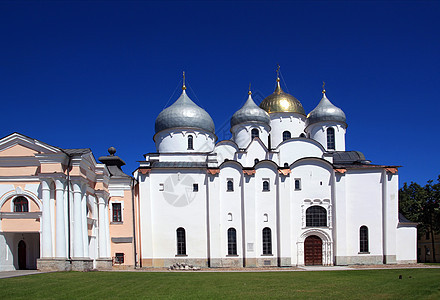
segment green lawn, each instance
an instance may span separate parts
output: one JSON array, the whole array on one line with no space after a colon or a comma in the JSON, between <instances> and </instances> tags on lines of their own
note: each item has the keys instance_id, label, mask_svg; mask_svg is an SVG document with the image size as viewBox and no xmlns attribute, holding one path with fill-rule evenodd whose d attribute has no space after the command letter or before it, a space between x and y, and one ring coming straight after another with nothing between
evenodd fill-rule
<instances>
[{"instance_id":1,"label":"green lawn","mask_svg":"<svg viewBox=\"0 0 440 300\"><path fill-rule=\"evenodd\" d=\"M74 299L83 298L95 299L99 298L114 299L118 298L187 299L249 299L321 298L344 299L440 299L440 269L414 269L394 270L375 270L292 272L215 272L209 273L193 272L70 272L41 274L12 278L0 279L0 299L17 298L27 299L40 298ZM398 279L401 274L403 279Z\"/></svg>"}]
</instances>

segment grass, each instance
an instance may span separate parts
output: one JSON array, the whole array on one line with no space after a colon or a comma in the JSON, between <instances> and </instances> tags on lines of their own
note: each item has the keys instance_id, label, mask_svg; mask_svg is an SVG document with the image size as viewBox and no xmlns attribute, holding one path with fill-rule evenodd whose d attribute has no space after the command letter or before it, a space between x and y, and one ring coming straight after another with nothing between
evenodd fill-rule
<instances>
[{"instance_id":1,"label":"grass","mask_svg":"<svg viewBox=\"0 0 440 300\"><path fill-rule=\"evenodd\" d=\"M156 299L267 299L306 298L343 299L440 299L440 269L406 269L394 270L375 270L292 272L214 272L210 273L194 272L72 272L50 273L11 278L0 279L0 299L27 299L31 298L58 299L114 299L118 298L131 299L147 298ZM401 274L403 279L398 279Z\"/></svg>"}]
</instances>

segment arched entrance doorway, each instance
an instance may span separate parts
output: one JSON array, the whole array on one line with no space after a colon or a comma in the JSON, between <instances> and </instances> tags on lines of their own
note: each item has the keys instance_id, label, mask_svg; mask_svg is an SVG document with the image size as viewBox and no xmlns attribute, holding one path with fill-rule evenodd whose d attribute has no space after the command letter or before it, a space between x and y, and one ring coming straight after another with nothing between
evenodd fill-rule
<instances>
[{"instance_id":1,"label":"arched entrance doorway","mask_svg":"<svg viewBox=\"0 0 440 300\"><path fill-rule=\"evenodd\" d=\"M307 237L304 242L304 257L305 265L322 265L322 239L315 235L310 235L312 236Z\"/></svg>"},{"instance_id":2,"label":"arched entrance doorway","mask_svg":"<svg viewBox=\"0 0 440 300\"><path fill-rule=\"evenodd\" d=\"M26 269L26 244L23 240L20 240L19 244L18 242L18 261L19 269L22 270Z\"/></svg>"}]
</instances>

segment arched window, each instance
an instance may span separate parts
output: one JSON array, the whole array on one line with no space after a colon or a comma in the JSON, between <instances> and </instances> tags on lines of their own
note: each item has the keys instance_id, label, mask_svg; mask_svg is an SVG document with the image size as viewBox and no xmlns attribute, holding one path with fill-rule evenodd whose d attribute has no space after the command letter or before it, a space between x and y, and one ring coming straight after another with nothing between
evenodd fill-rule
<instances>
[{"instance_id":1,"label":"arched window","mask_svg":"<svg viewBox=\"0 0 440 300\"><path fill-rule=\"evenodd\" d=\"M301 138L305 138L307 136L303 133L301 133L300 136Z\"/></svg>"},{"instance_id":2,"label":"arched window","mask_svg":"<svg viewBox=\"0 0 440 300\"><path fill-rule=\"evenodd\" d=\"M14 212L28 212L29 210L28 204L28 200L23 196L19 196L15 198L13 202L14 204Z\"/></svg>"},{"instance_id":3,"label":"arched window","mask_svg":"<svg viewBox=\"0 0 440 300\"><path fill-rule=\"evenodd\" d=\"M291 133L288 131L284 131L283 134L283 141L287 140L291 138Z\"/></svg>"},{"instance_id":4,"label":"arched window","mask_svg":"<svg viewBox=\"0 0 440 300\"><path fill-rule=\"evenodd\" d=\"M177 255L186 255L186 244L185 229L180 227L180 228L177 229Z\"/></svg>"},{"instance_id":5,"label":"arched window","mask_svg":"<svg viewBox=\"0 0 440 300\"><path fill-rule=\"evenodd\" d=\"M269 187L269 181L265 180L264 182L263 180L263 191L269 191L270 190Z\"/></svg>"},{"instance_id":6,"label":"arched window","mask_svg":"<svg viewBox=\"0 0 440 300\"><path fill-rule=\"evenodd\" d=\"M255 128L251 130L251 137L252 141L255 137L259 137L259 130Z\"/></svg>"},{"instance_id":7,"label":"arched window","mask_svg":"<svg viewBox=\"0 0 440 300\"><path fill-rule=\"evenodd\" d=\"M255 159L254 160L254 164L257 164L259 161L259 159L257 158Z\"/></svg>"},{"instance_id":8,"label":"arched window","mask_svg":"<svg viewBox=\"0 0 440 300\"><path fill-rule=\"evenodd\" d=\"M327 214L326 209L320 206L310 206L306 211L306 226L311 227L326 227L327 225Z\"/></svg>"},{"instance_id":9,"label":"arched window","mask_svg":"<svg viewBox=\"0 0 440 300\"><path fill-rule=\"evenodd\" d=\"M267 227L263 229L262 234L262 238L263 244L262 242L263 250L263 254L272 254L271 239L271 229Z\"/></svg>"},{"instance_id":10,"label":"arched window","mask_svg":"<svg viewBox=\"0 0 440 300\"><path fill-rule=\"evenodd\" d=\"M233 182L232 180L228 180L227 183L227 191L234 191Z\"/></svg>"},{"instance_id":11,"label":"arched window","mask_svg":"<svg viewBox=\"0 0 440 300\"><path fill-rule=\"evenodd\" d=\"M366 226L361 226L360 229L360 250L361 254L362 252L364 253L369 251L368 231L368 227Z\"/></svg>"},{"instance_id":12,"label":"arched window","mask_svg":"<svg viewBox=\"0 0 440 300\"><path fill-rule=\"evenodd\" d=\"M335 150L335 133L334 128L331 128L331 127L327 129L327 150Z\"/></svg>"},{"instance_id":13,"label":"arched window","mask_svg":"<svg viewBox=\"0 0 440 300\"><path fill-rule=\"evenodd\" d=\"M192 150L194 149L193 146L193 137L194 136L190 135L188 137L188 150Z\"/></svg>"},{"instance_id":14,"label":"arched window","mask_svg":"<svg viewBox=\"0 0 440 300\"><path fill-rule=\"evenodd\" d=\"M236 234L236 230L233 228L229 228L227 232L228 240L228 255L237 255L237 247Z\"/></svg>"}]
</instances>

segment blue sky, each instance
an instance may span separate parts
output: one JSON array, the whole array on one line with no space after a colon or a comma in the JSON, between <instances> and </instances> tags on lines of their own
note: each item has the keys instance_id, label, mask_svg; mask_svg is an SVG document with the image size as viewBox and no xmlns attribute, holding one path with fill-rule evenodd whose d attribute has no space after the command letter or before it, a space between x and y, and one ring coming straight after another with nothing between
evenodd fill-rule
<instances>
[{"instance_id":1,"label":"blue sky","mask_svg":"<svg viewBox=\"0 0 440 300\"><path fill-rule=\"evenodd\" d=\"M400 183L413 181L423 184L429 179L436 179L440 172L438 121L440 108L438 96L440 89L440 1L242 1L207 2L119 1L1 1L0 7L0 97L2 105L1 136L19 132L52 145L64 148L91 148L96 158L107 153L108 146L116 146L117 154L127 162L124 171L131 174L145 153L156 151L153 140L155 119L162 109L177 99L180 93L182 70L186 71L189 96L212 115L220 139L229 130L229 118L246 102L250 82L257 101L272 93L275 85L275 66L280 63L283 87L302 102L307 114L317 105L321 97L321 84L325 81L328 98L346 113L348 126L346 140L347 150L359 150L375 164L400 165Z\"/></svg>"}]
</instances>

